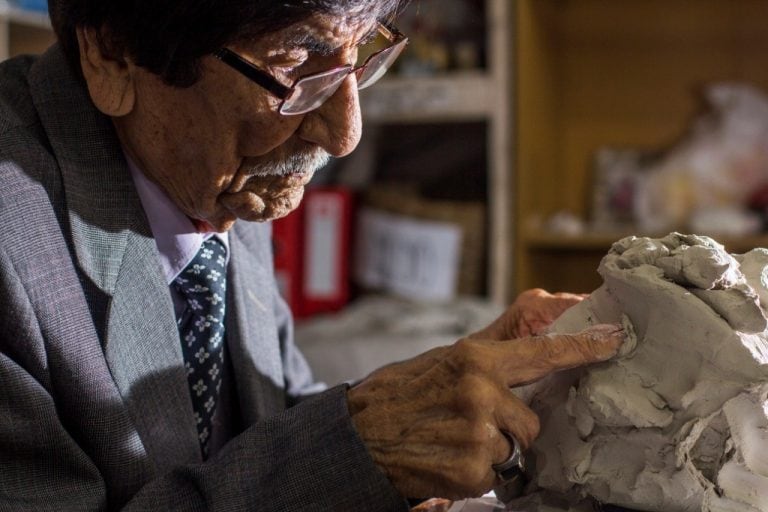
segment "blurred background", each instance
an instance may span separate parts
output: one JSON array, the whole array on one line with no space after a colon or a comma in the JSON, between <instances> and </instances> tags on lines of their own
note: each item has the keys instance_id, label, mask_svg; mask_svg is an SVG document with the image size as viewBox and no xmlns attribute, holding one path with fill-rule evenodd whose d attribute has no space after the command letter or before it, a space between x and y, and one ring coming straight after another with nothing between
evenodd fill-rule
<instances>
[{"instance_id":1,"label":"blurred background","mask_svg":"<svg viewBox=\"0 0 768 512\"><path fill-rule=\"evenodd\" d=\"M661 236L673 230L711 235L734 253L768 245L768 31L768 0L413 0L396 26L410 38L410 45L387 77L361 94L365 127L360 147L348 158L333 161L309 186L302 208L274 224L276 269L281 288L297 319L297 338L319 377L331 383L359 378L376 367L455 340L491 321L522 290L538 286L554 291L589 292L601 284L596 267L613 242L627 235ZM0 0L0 57L43 51L53 40L43 0Z\"/></svg>"}]
</instances>

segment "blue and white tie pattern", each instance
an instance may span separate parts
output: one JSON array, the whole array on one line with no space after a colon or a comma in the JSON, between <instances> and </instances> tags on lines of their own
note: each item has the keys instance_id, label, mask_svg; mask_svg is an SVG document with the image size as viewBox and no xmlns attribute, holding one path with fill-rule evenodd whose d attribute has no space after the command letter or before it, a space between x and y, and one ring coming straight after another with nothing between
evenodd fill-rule
<instances>
[{"instance_id":1,"label":"blue and white tie pattern","mask_svg":"<svg viewBox=\"0 0 768 512\"><path fill-rule=\"evenodd\" d=\"M201 450L204 458L208 457L208 446L212 429L212 420L216 409L222 379L226 282L226 248L217 238L211 237L203 243L198 253L173 282L177 290L185 297L187 304L185 311L178 321L183 353Z\"/></svg>"}]
</instances>

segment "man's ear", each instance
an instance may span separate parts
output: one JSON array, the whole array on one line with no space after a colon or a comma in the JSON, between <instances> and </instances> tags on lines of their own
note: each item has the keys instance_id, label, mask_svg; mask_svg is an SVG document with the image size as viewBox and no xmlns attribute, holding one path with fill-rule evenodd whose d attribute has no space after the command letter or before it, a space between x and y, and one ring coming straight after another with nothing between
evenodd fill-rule
<instances>
[{"instance_id":1,"label":"man's ear","mask_svg":"<svg viewBox=\"0 0 768 512\"><path fill-rule=\"evenodd\" d=\"M86 81L90 96L96 107L105 114L112 117L124 116L132 111L135 101L135 92L133 78L129 63L123 59L104 54L97 38L96 29L91 28L77 27L77 34L82 72Z\"/></svg>"}]
</instances>

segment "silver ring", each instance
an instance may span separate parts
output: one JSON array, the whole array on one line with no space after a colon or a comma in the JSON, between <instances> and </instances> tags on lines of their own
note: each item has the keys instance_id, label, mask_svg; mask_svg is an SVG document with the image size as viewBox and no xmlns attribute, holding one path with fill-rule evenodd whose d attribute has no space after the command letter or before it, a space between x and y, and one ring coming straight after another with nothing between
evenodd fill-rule
<instances>
[{"instance_id":1,"label":"silver ring","mask_svg":"<svg viewBox=\"0 0 768 512\"><path fill-rule=\"evenodd\" d=\"M501 432L509 442L512 448L512 452L509 458L505 461L491 466L501 480L505 481L513 479L522 475L524 470L524 457L519 443L515 436L508 432L501 430Z\"/></svg>"}]
</instances>

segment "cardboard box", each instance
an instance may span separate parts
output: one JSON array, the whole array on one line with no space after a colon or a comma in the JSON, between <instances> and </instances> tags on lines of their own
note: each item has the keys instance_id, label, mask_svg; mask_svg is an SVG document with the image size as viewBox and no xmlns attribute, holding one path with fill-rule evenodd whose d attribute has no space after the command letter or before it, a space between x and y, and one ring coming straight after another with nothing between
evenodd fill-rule
<instances>
[{"instance_id":1,"label":"cardboard box","mask_svg":"<svg viewBox=\"0 0 768 512\"><path fill-rule=\"evenodd\" d=\"M381 290L409 299L427 301L447 301L456 297L462 233L460 227L451 223L423 220L373 209L363 209L359 216L356 240L355 267L355 279L364 286Z\"/></svg>"},{"instance_id":2,"label":"cardboard box","mask_svg":"<svg viewBox=\"0 0 768 512\"><path fill-rule=\"evenodd\" d=\"M390 185L378 185L369 189L362 201L366 207L407 217L417 221L431 221L454 225L460 230L461 236L456 293L460 295L483 296L486 292L487 255L486 240L487 242L486 205L480 202L439 200L424 198L413 188L392 184Z\"/></svg>"}]
</instances>

